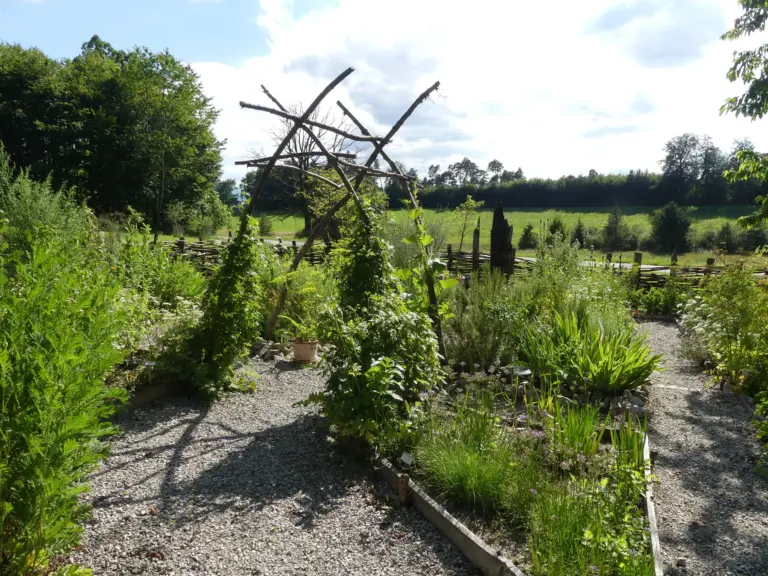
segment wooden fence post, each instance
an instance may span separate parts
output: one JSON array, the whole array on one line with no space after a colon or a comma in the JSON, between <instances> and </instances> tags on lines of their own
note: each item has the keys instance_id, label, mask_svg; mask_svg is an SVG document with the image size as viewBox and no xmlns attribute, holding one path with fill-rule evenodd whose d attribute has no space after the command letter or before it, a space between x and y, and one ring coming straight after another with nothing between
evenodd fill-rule
<instances>
[{"instance_id":1,"label":"wooden fence post","mask_svg":"<svg viewBox=\"0 0 768 576\"><path fill-rule=\"evenodd\" d=\"M478 226L473 232L472 262L472 271L478 271L480 267L480 231Z\"/></svg>"},{"instance_id":2,"label":"wooden fence post","mask_svg":"<svg viewBox=\"0 0 768 576\"><path fill-rule=\"evenodd\" d=\"M633 268L637 266L636 275L636 287L639 287L642 267L642 256L643 256L642 252L634 252Z\"/></svg>"},{"instance_id":3,"label":"wooden fence post","mask_svg":"<svg viewBox=\"0 0 768 576\"><path fill-rule=\"evenodd\" d=\"M297 254L298 250L297 244L296 240L292 240L292 249L294 257Z\"/></svg>"},{"instance_id":4,"label":"wooden fence post","mask_svg":"<svg viewBox=\"0 0 768 576\"><path fill-rule=\"evenodd\" d=\"M491 249L490 260L492 270L500 270L506 272L508 265L511 243L512 229L504 217L503 206L502 202L497 202L496 206L494 210L491 232Z\"/></svg>"},{"instance_id":5,"label":"wooden fence post","mask_svg":"<svg viewBox=\"0 0 768 576\"><path fill-rule=\"evenodd\" d=\"M678 257L675 251L671 256L670 269L670 276L674 276L677 274L678 258Z\"/></svg>"},{"instance_id":6,"label":"wooden fence post","mask_svg":"<svg viewBox=\"0 0 768 576\"><path fill-rule=\"evenodd\" d=\"M514 274L515 268L516 252L516 248L512 247L511 249L510 247L510 252L509 267L510 265L509 273L510 275Z\"/></svg>"},{"instance_id":7,"label":"wooden fence post","mask_svg":"<svg viewBox=\"0 0 768 576\"><path fill-rule=\"evenodd\" d=\"M449 276L453 269L453 255L452 244L447 244L447 270L449 274Z\"/></svg>"}]
</instances>

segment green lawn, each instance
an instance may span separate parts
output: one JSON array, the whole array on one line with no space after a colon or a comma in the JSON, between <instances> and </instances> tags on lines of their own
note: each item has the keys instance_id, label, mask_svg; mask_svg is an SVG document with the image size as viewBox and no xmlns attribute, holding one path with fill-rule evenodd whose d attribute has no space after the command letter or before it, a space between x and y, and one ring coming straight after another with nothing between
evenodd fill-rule
<instances>
[{"instance_id":1,"label":"green lawn","mask_svg":"<svg viewBox=\"0 0 768 576\"><path fill-rule=\"evenodd\" d=\"M513 243L517 244L523 227L531 222L537 232L541 223L558 215L562 218L569 232L574 228L579 218L588 227L603 228L611 209L610 207L591 209L570 208L557 210L542 208L528 208L517 210L505 210L505 217L513 227ZM689 212L693 220L693 234L700 234L707 230L718 230L726 221L735 224L738 217L749 213L754 210L754 206L726 206L722 207L692 207ZM642 236L650 234L649 215L654 208L639 206L622 208L627 224ZM289 243L303 227L303 219L290 216L285 218L275 213L273 221L273 230L272 238L280 237ZM460 239L457 221L452 211L442 212L426 210L426 221L440 221L448 229L447 242L453 245L454 250L458 250ZM492 210L479 211L481 232L481 250L485 251L489 249L492 218ZM698 252L679 256L679 264L684 265L703 265L711 253ZM669 264L669 255L645 253L643 262L649 264ZM402 223L408 220L408 210L391 210L390 215L395 222ZM471 230L464 239L463 250L469 250L471 246ZM236 232L239 218L233 217L230 229ZM518 251L519 256L532 256L534 251ZM229 229L221 229L217 236L226 237ZM631 261L631 254L626 254L623 261ZM163 240L172 240L171 236L163 236Z\"/></svg>"}]
</instances>

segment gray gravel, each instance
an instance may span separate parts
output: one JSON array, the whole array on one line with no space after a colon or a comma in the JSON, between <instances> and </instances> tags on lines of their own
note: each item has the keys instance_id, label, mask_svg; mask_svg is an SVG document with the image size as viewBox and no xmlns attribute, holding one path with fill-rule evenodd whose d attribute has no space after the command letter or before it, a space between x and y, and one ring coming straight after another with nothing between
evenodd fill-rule
<instances>
[{"instance_id":1,"label":"gray gravel","mask_svg":"<svg viewBox=\"0 0 768 576\"><path fill-rule=\"evenodd\" d=\"M711 387L710 378L683 357L678 329L672 324L646 323L654 351L664 353L666 371L654 374L651 395L650 437L652 449L659 451L653 468L660 481L654 488L659 531L666 575L739 575L768 576L768 482L757 475L754 470L759 451L750 422L752 411L746 399Z\"/></svg>"},{"instance_id":2,"label":"gray gravel","mask_svg":"<svg viewBox=\"0 0 768 576\"><path fill-rule=\"evenodd\" d=\"M385 574L399 575L476 574L463 556L416 511L408 507L396 509L387 504L388 488L368 476L367 466L349 460L329 447L314 409L292 406L323 386L317 372L280 362L253 365L260 374L255 394L235 394L207 409L183 400L174 400L129 414L121 424L125 431L113 441L113 454L91 478L94 516L87 524L82 549L72 554L71 561L93 568L96 575L158 574L181 575L363 574L370 576Z\"/></svg>"}]
</instances>

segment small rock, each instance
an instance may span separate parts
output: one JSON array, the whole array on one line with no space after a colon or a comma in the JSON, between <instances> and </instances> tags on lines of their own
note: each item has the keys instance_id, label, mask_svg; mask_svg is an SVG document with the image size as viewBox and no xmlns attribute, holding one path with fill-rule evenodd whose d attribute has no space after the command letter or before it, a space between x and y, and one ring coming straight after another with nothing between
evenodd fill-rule
<instances>
[{"instance_id":1,"label":"small rock","mask_svg":"<svg viewBox=\"0 0 768 576\"><path fill-rule=\"evenodd\" d=\"M687 566L687 562L686 558L681 557L676 559L676 566L681 567L685 567Z\"/></svg>"}]
</instances>

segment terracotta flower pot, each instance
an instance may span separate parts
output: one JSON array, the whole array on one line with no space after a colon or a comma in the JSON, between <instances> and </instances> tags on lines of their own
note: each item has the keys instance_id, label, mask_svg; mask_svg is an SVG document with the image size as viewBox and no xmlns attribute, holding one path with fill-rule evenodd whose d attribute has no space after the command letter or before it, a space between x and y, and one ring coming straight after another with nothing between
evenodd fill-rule
<instances>
[{"instance_id":1,"label":"terracotta flower pot","mask_svg":"<svg viewBox=\"0 0 768 576\"><path fill-rule=\"evenodd\" d=\"M308 364L317 362L317 355L318 341L297 341L292 341L293 353L293 360L297 363Z\"/></svg>"}]
</instances>

